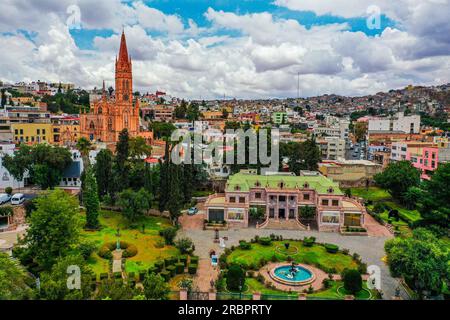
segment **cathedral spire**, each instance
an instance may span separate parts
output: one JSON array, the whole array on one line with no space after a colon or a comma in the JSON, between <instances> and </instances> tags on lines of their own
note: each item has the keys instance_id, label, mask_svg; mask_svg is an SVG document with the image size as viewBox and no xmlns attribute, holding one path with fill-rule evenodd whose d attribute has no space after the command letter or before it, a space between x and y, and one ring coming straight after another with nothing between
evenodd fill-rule
<instances>
[{"instance_id":1,"label":"cathedral spire","mask_svg":"<svg viewBox=\"0 0 450 320\"><path fill-rule=\"evenodd\" d=\"M128 63L129 61L128 51L127 46L126 39L124 31L122 32L121 41L119 55L119 62L124 62Z\"/></svg>"}]
</instances>

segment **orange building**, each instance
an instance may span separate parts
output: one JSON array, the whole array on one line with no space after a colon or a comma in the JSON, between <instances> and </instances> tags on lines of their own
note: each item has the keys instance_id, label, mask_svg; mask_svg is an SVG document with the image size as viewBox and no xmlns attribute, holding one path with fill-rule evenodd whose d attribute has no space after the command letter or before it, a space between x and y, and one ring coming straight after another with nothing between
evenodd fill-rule
<instances>
[{"instance_id":1,"label":"orange building","mask_svg":"<svg viewBox=\"0 0 450 320\"><path fill-rule=\"evenodd\" d=\"M119 56L116 60L115 73L115 97L108 97L105 88L105 84L103 84L103 93L102 98L91 103L91 110L87 113L82 112L80 118L81 136L87 138L92 141L111 143L115 143L118 141L120 132L127 127L130 136L150 136L151 132L140 133L139 112L139 99L133 100L133 90L132 61L128 54L125 34L122 33Z\"/></svg>"}]
</instances>

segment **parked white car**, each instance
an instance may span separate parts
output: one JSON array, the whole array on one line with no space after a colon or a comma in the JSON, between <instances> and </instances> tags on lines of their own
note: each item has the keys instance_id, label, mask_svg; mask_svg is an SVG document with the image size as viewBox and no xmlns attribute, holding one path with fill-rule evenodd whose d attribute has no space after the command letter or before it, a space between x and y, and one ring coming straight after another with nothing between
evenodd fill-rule
<instances>
[{"instance_id":1,"label":"parked white car","mask_svg":"<svg viewBox=\"0 0 450 320\"><path fill-rule=\"evenodd\" d=\"M11 199L11 195L10 195L6 193L1 193L0 196L0 205L1 205L10 201Z\"/></svg>"},{"instance_id":2,"label":"parked white car","mask_svg":"<svg viewBox=\"0 0 450 320\"><path fill-rule=\"evenodd\" d=\"M14 194L12 198L11 199L11 204L14 205L18 205L22 204L25 200L25 198L24 194L18 193L19 194Z\"/></svg>"}]
</instances>

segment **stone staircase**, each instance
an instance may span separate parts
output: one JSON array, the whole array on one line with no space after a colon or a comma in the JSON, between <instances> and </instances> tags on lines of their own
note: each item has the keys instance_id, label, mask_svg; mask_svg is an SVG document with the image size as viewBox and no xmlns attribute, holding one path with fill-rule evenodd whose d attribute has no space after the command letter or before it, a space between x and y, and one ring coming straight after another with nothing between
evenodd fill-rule
<instances>
[{"instance_id":1,"label":"stone staircase","mask_svg":"<svg viewBox=\"0 0 450 320\"><path fill-rule=\"evenodd\" d=\"M294 219L287 220L283 219L277 220L273 219L269 219L268 223L263 227L264 229L285 230L307 230L303 227Z\"/></svg>"}]
</instances>

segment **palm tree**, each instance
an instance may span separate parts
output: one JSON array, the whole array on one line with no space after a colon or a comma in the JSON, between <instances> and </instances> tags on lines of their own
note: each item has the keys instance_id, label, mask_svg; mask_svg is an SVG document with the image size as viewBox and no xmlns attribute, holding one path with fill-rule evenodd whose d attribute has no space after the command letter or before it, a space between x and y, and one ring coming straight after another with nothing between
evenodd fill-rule
<instances>
[{"instance_id":1,"label":"palm tree","mask_svg":"<svg viewBox=\"0 0 450 320\"><path fill-rule=\"evenodd\" d=\"M90 165L89 153L92 148L92 144L89 140L84 137L83 137L78 140L76 147L79 151L81 155L83 163L83 170L86 170Z\"/></svg>"}]
</instances>

